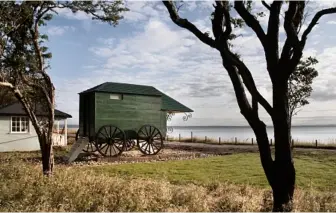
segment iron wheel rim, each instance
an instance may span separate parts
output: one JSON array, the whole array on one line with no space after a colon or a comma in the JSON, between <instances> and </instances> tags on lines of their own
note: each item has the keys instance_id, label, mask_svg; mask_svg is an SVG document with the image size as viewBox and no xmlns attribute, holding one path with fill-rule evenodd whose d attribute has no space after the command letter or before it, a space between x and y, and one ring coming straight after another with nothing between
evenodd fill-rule
<instances>
[{"instance_id":1,"label":"iron wheel rim","mask_svg":"<svg viewBox=\"0 0 336 213\"><path fill-rule=\"evenodd\" d=\"M124 150L125 146L125 133L119 128L115 126L110 125L106 125L101 127L98 131L96 136L95 145L97 149L100 154L106 157L113 157L121 155Z\"/></svg>"},{"instance_id":2,"label":"iron wheel rim","mask_svg":"<svg viewBox=\"0 0 336 213\"><path fill-rule=\"evenodd\" d=\"M161 133L159 129L154 126L150 125L143 125L138 132L138 136L137 141L138 147L141 152L146 155L155 155L160 152L160 151L163 147L163 138Z\"/></svg>"}]
</instances>

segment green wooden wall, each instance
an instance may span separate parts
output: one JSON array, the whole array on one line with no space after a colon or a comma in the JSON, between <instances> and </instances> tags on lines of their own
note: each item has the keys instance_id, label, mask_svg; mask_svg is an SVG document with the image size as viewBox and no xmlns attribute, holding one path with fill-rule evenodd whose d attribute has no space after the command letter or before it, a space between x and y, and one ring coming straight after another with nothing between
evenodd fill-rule
<instances>
[{"instance_id":1,"label":"green wooden wall","mask_svg":"<svg viewBox=\"0 0 336 213\"><path fill-rule=\"evenodd\" d=\"M160 129L161 133L165 138L166 130L166 113L161 111L162 100L161 97L137 95L131 95L123 94L122 100L118 100L110 99L110 93L90 93L88 94L80 94L80 128L84 128L88 135L94 136L102 125L113 125L117 126L123 130L131 130L138 131L143 125L148 124L153 125Z\"/></svg>"}]
</instances>

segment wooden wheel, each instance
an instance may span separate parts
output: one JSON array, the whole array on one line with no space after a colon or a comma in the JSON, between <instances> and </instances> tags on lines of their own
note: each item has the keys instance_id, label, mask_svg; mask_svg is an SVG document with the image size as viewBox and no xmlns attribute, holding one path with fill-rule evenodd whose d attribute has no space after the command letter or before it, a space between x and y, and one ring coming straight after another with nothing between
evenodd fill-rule
<instances>
[{"instance_id":1,"label":"wooden wheel","mask_svg":"<svg viewBox=\"0 0 336 213\"><path fill-rule=\"evenodd\" d=\"M89 141L89 142L84 149L82 149L83 152L92 153L96 151L97 151L97 149L95 145L94 141Z\"/></svg>"},{"instance_id":2,"label":"wooden wheel","mask_svg":"<svg viewBox=\"0 0 336 213\"><path fill-rule=\"evenodd\" d=\"M124 150L126 142L125 141L125 133L119 128L115 126L111 125L106 125L101 127L98 131L96 135L95 145L99 153L104 156L112 157L120 155Z\"/></svg>"},{"instance_id":3,"label":"wooden wheel","mask_svg":"<svg viewBox=\"0 0 336 213\"><path fill-rule=\"evenodd\" d=\"M93 141L90 141L88 145L83 149L81 150L84 152L90 153L93 152L97 151L97 150ZM75 140L77 141L79 138L79 128L76 133Z\"/></svg>"},{"instance_id":4,"label":"wooden wheel","mask_svg":"<svg viewBox=\"0 0 336 213\"><path fill-rule=\"evenodd\" d=\"M136 143L135 141L131 139L127 139L126 142L125 151L129 151L133 149Z\"/></svg>"},{"instance_id":5,"label":"wooden wheel","mask_svg":"<svg viewBox=\"0 0 336 213\"><path fill-rule=\"evenodd\" d=\"M138 136L137 140L138 146L141 152L146 155L156 155L163 147L163 138L161 133L159 129L153 126L149 125L145 125L140 128L138 132Z\"/></svg>"}]
</instances>

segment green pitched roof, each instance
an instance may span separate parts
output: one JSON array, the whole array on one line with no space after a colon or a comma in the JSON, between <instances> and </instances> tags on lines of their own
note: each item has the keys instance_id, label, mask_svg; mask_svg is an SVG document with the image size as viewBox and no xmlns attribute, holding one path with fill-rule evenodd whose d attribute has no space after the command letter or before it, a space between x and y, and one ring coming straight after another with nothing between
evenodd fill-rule
<instances>
[{"instance_id":1,"label":"green pitched roof","mask_svg":"<svg viewBox=\"0 0 336 213\"><path fill-rule=\"evenodd\" d=\"M110 82L106 82L104 83L96 86L80 93L79 94L95 92L106 92L110 93L131 94L139 95L154 96L161 96L162 98L162 110L164 111L185 112L192 112L194 111L182 104L170 97L155 88L151 86L140 85L121 83Z\"/></svg>"},{"instance_id":2,"label":"green pitched roof","mask_svg":"<svg viewBox=\"0 0 336 213\"><path fill-rule=\"evenodd\" d=\"M79 94L93 92L104 92L113 93L130 94L134 94L152 96L161 96L161 93L153 87L152 86L148 86L131 84L121 83L110 82L106 82L104 83L84 91Z\"/></svg>"}]
</instances>

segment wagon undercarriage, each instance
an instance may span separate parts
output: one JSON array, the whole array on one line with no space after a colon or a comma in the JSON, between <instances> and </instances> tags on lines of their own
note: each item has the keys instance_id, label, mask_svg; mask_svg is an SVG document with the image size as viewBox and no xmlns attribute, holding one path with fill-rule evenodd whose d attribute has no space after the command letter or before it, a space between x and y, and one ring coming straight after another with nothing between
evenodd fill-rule
<instances>
[{"instance_id":1,"label":"wagon undercarriage","mask_svg":"<svg viewBox=\"0 0 336 213\"><path fill-rule=\"evenodd\" d=\"M88 144L82 151L92 153L98 151L102 156L111 157L115 157L121 155L124 151L128 151L132 149L137 145L137 149L145 155L155 155L160 152L163 147L163 138L162 134L159 129L152 125L143 125L138 131L132 130L123 130L116 126L112 125L105 125L100 127L95 136L90 140ZM79 137L79 129L76 135L76 141Z\"/></svg>"}]
</instances>

